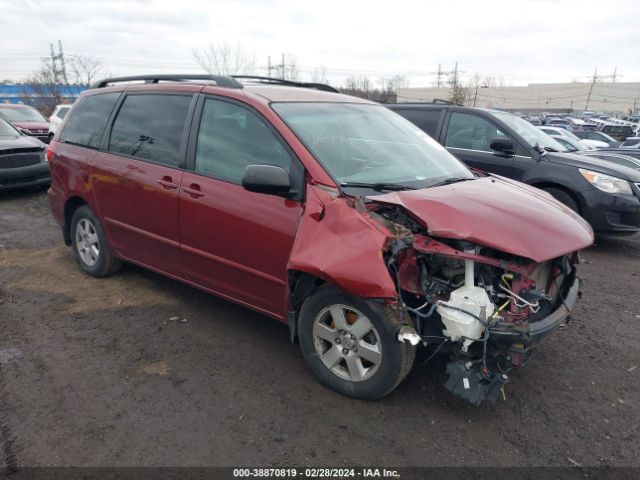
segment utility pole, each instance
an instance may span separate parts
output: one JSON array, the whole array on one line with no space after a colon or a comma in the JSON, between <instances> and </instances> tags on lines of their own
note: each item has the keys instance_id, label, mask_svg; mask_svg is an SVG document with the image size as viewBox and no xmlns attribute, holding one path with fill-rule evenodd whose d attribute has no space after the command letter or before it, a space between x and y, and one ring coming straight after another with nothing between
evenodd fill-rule
<instances>
[{"instance_id":1,"label":"utility pole","mask_svg":"<svg viewBox=\"0 0 640 480\"><path fill-rule=\"evenodd\" d=\"M476 83L474 98L473 104L474 108L476 106L476 102L478 91L478 87L480 86Z\"/></svg>"},{"instance_id":2,"label":"utility pole","mask_svg":"<svg viewBox=\"0 0 640 480\"><path fill-rule=\"evenodd\" d=\"M58 54L60 59L61 67L61 72L66 86L67 84L68 86L68 80L66 70L62 44L61 40L58 40L59 53Z\"/></svg>"},{"instance_id":3,"label":"utility pole","mask_svg":"<svg viewBox=\"0 0 640 480\"><path fill-rule=\"evenodd\" d=\"M594 86L597 80L597 67L594 71L592 82L590 86L587 98L585 107L585 111L588 111L589 104Z\"/></svg>"},{"instance_id":4,"label":"utility pole","mask_svg":"<svg viewBox=\"0 0 640 480\"><path fill-rule=\"evenodd\" d=\"M612 82L615 83L617 74L617 67L618 66L614 67L614 71L612 77Z\"/></svg>"},{"instance_id":5,"label":"utility pole","mask_svg":"<svg viewBox=\"0 0 640 480\"><path fill-rule=\"evenodd\" d=\"M271 68L272 70L271 62L271 58L272 57L268 56L268 68L267 66L268 77L271 77Z\"/></svg>"},{"instance_id":6,"label":"utility pole","mask_svg":"<svg viewBox=\"0 0 640 480\"><path fill-rule=\"evenodd\" d=\"M281 79L285 80L285 55L286 54L282 53L282 61L281 65L282 69Z\"/></svg>"},{"instance_id":7,"label":"utility pole","mask_svg":"<svg viewBox=\"0 0 640 480\"><path fill-rule=\"evenodd\" d=\"M54 76L53 81L54 79L54 84L58 84L58 71L56 61L57 61L57 57L55 54L53 45L51 42L50 47L50 52L52 67L52 71Z\"/></svg>"},{"instance_id":8,"label":"utility pole","mask_svg":"<svg viewBox=\"0 0 640 480\"><path fill-rule=\"evenodd\" d=\"M50 44L50 50L53 78L55 84L59 84L63 82L60 81L63 80L65 85L68 85L68 80L66 70L62 45L61 41L59 39L58 44L59 49L58 54L55 53L53 44Z\"/></svg>"},{"instance_id":9,"label":"utility pole","mask_svg":"<svg viewBox=\"0 0 640 480\"><path fill-rule=\"evenodd\" d=\"M442 73L441 68L441 64L438 64L437 81L437 88L440 88L441 86L441 79Z\"/></svg>"}]
</instances>

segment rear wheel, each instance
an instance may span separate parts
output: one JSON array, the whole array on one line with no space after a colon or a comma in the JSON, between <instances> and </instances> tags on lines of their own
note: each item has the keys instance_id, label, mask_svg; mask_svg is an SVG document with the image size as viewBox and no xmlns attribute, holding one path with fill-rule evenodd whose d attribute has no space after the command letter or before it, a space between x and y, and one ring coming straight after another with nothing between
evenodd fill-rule
<instances>
[{"instance_id":1,"label":"rear wheel","mask_svg":"<svg viewBox=\"0 0 640 480\"><path fill-rule=\"evenodd\" d=\"M415 347L397 340L396 333L400 325L400 320L395 311L387 306L351 296L333 287L325 286L304 301L300 312L299 325L300 344L306 362L321 383L344 395L365 399L379 398L391 392L403 380L410 370L415 357Z\"/></svg>"},{"instance_id":2,"label":"rear wheel","mask_svg":"<svg viewBox=\"0 0 640 480\"><path fill-rule=\"evenodd\" d=\"M545 191L551 195L557 200L575 212L580 214L579 207L576 201L570 194L563 190L554 188L546 188Z\"/></svg>"},{"instance_id":3,"label":"rear wheel","mask_svg":"<svg viewBox=\"0 0 640 480\"><path fill-rule=\"evenodd\" d=\"M121 267L121 261L113 257L110 252L101 224L93 212L87 205L83 205L74 212L71 223L71 231L72 247L76 258L82 270L94 277L102 277L110 275L116 272Z\"/></svg>"}]
</instances>

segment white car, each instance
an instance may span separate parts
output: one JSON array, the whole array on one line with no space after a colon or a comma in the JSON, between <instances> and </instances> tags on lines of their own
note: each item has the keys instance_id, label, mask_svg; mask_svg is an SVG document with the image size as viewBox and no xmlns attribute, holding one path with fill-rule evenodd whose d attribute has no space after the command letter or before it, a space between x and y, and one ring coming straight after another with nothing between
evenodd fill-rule
<instances>
[{"instance_id":1,"label":"white car","mask_svg":"<svg viewBox=\"0 0 640 480\"><path fill-rule=\"evenodd\" d=\"M571 143L576 142L588 149L606 148L610 146L605 142L597 140L585 139L581 139L568 130L563 128L548 126L541 126L540 129L551 136L555 138L560 136L561 137L569 138L572 142Z\"/></svg>"},{"instance_id":2,"label":"white car","mask_svg":"<svg viewBox=\"0 0 640 480\"><path fill-rule=\"evenodd\" d=\"M625 141L620 144L619 148L631 148L640 149L640 137L636 136L637 137L628 137Z\"/></svg>"},{"instance_id":3,"label":"white car","mask_svg":"<svg viewBox=\"0 0 640 480\"><path fill-rule=\"evenodd\" d=\"M56 132L58 127L62 122L72 105L68 104L61 105L57 105L54 110L52 114L49 118L49 137L52 137Z\"/></svg>"}]
</instances>

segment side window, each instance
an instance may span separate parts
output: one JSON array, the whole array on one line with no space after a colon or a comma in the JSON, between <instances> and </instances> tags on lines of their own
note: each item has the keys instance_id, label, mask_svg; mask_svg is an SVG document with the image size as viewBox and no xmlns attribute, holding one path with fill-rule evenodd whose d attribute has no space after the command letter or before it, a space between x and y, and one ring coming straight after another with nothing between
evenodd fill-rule
<instances>
[{"instance_id":1,"label":"side window","mask_svg":"<svg viewBox=\"0 0 640 480\"><path fill-rule=\"evenodd\" d=\"M249 165L257 164L279 166L289 171L291 167L291 157L280 141L259 116L249 109L230 102L210 98L205 101L198 136L195 163L195 171L236 184L241 184L245 169Z\"/></svg>"},{"instance_id":2,"label":"side window","mask_svg":"<svg viewBox=\"0 0 640 480\"><path fill-rule=\"evenodd\" d=\"M432 137L436 137L435 136L442 109L426 109L422 110L418 109L407 109L398 109L394 111L413 123L419 128Z\"/></svg>"},{"instance_id":3,"label":"side window","mask_svg":"<svg viewBox=\"0 0 640 480\"><path fill-rule=\"evenodd\" d=\"M120 95L119 91L118 93L110 93L87 96L74 108L60 137L60 141L95 148L99 147L100 140L111 113Z\"/></svg>"},{"instance_id":4,"label":"side window","mask_svg":"<svg viewBox=\"0 0 640 480\"><path fill-rule=\"evenodd\" d=\"M169 166L178 166L180 162L181 143L186 125L187 116L192 99L192 95L148 94L133 94L126 97L114 122L108 147L109 151L159 163Z\"/></svg>"},{"instance_id":5,"label":"side window","mask_svg":"<svg viewBox=\"0 0 640 480\"><path fill-rule=\"evenodd\" d=\"M61 119L64 119L70 108L71 107L64 107L59 110L57 114L57 117Z\"/></svg>"},{"instance_id":6,"label":"side window","mask_svg":"<svg viewBox=\"0 0 640 480\"><path fill-rule=\"evenodd\" d=\"M468 149L491 152L490 145L491 141L496 138L508 137L493 124L487 120L476 115L453 112L450 119L445 141L445 147Z\"/></svg>"}]
</instances>

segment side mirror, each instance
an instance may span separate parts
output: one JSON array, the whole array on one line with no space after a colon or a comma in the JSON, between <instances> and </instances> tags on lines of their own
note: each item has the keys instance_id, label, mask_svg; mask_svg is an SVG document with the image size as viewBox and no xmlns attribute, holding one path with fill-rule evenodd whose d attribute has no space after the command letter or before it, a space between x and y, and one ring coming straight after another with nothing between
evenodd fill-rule
<instances>
[{"instance_id":1,"label":"side mirror","mask_svg":"<svg viewBox=\"0 0 640 480\"><path fill-rule=\"evenodd\" d=\"M281 195L290 193L291 189L291 185L289 175L287 171L280 167L267 165L250 165L246 167L242 181L242 185L246 190L258 193Z\"/></svg>"},{"instance_id":2,"label":"side mirror","mask_svg":"<svg viewBox=\"0 0 640 480\"><path fill-rule=\"evenodd\" d=\"M490 145L490 149L496 152L507 155L515 155L515 146L512 140L507 138L496 138L491 141Z\"/></svg>"}]
</instances>

